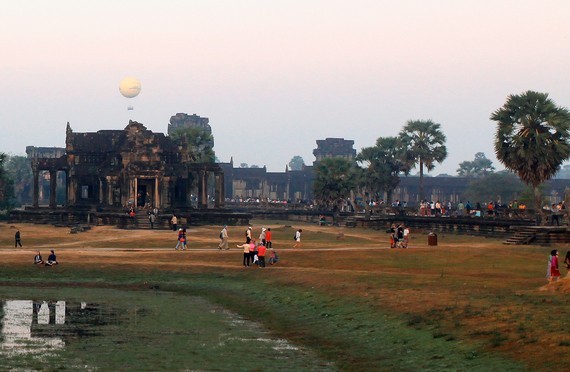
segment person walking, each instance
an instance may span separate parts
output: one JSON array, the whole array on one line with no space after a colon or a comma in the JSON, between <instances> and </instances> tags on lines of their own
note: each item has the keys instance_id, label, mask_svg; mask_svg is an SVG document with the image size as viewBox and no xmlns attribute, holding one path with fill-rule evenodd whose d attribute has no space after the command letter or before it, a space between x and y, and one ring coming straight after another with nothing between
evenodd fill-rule
<instances>
[{"instance_id":1,"label":"person walking","mask_svg":"<svg viewBox=\"0 0 570 372\"><path fill-rule=\"evenodd\" d=\"M220 250L225 249L223 250L227 250L229 249L228 244L228 236L227 227L225 224L224 226L220 233L220 242L218 246L219 251Z\"/></svg>"},{"instance_id":2,"label":"person walking","mask_svg":"<svg viewBox=\"0 0 570 372\"><path fill-rule=\"evenodd\" d=\"M22 247L21 240L21 235L19 229L18 229L15 234L15 247L18 247L18 244L21 248Z\"/></svg>"},{"instance_id":3,"label":"person walking","mask_svg":"<svg viewBox=\"0 0 570 372\"><path fill-rule=\"evenodd\" d=\"M298 229L295 234L294 237L295 243L293 247L294 248L300 248L301 246L301 237L302 229Z\"/></svg>"},{"instance_id":4,"label":"person walking","mask_svg":"<svg viewBox=\"0 0 570 372\"><path fill-rule=\"evenodd\" d=\"M402 224L399 224L396 229L396 247L399 248L403 248L404 240L404 228Z\"/></svg>"},{"instance_id":5,"label":"person walking","mask_svg":"<svg viewBox=\"0 0 570 372\"><path fill-rule=\"evenodd\" d=\"M553 282L554 281L558 281L560 274L558 262L558 249L557 251L556 249L551 251L551 253L549 257L547 269L547 278L549 282L549 284Z\"/></svg>"},{"instance_id":6,"label":"person walking","mask_svg":"<svg viewBox=\"0 0 570 372\"><path fill-rule=\"evenodd\" d=\"M402 247L404 248L408 248L408 245L410 237L410 230L408 226L404 226L403 235L403 243Z\"/></svg>"},{"instance_id":7,"label":"person walking","mask_svg":"<svg viewBox=\"0 0 570 372\"><path fill-rule=\"evenodd\" d=\"M150 212L149 215L149 221L151 229L155 228L154 227L154 225L156 218L155 214L152 212Z\"/></svg>"},{"instance_id":8,"label":"person walking","mask_svg":"<svg viewBox=\"0 0 570 372\"><path fill-rule=\"evenodd\" d=\"M178 250L181 246L184 251L185 245L185 238L184 233L182 228L181 227L178 231L177 243L175 247L175 250Z\"/></svg>"},{"instance_id":9,"label":"person walking","mask_svg":"<svg viewBox=\"0 0 570 372\"><path fill-rule=\"evenodd\" d=\"M171 219L171 222L173 231L176 231L177 229L178 220L176 215L174 213Z\"/></svg>"}]
</instances>

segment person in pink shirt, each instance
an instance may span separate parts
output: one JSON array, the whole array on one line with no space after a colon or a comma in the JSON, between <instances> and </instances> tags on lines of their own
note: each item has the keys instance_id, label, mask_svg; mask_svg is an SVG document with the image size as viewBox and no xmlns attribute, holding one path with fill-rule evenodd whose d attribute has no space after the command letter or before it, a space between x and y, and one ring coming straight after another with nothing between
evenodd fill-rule
<instances>
[{"instance_id":1,"label":"person in pink shirt","mask_svg":"<svg viewBox=\"0 0 570 372\"><path fill-rule=\"evenodd\" d=\"M549 258L548 265L547 280L548 278L549 283L552 283L553 281L557 281L560 277L559 265L558 260L558 250L551 250L551 254Z\"/></svg>"}]
</instances>

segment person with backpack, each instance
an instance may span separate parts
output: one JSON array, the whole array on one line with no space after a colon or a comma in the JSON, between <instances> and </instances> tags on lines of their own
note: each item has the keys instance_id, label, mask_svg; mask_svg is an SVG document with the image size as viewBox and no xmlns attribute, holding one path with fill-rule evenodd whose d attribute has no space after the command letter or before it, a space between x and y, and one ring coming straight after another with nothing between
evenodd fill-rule
<instances>
[{"instance_id":1,"label":"person with backpack","mask_svg":"<svg viewBox=\"0 0 570 372\"><path fill-rule=\"evenodd\" d=\"M295 233L294 237L295 243L293 247L294 248L300 248L301 246L301 237L302 229L298 229Z\"/></svg>"},{"instance_id":2,"label":"person with backpack","mask_svg":"<svg viewBox=\"0 0 570 372\"><path fill-rule=\"evenodd\" d=\"M220 233L220 240L221 240L218 246L219 251L220 250L224 249L225 250L229 250L228 243L228 236L227 227L225 224L224 226Z\"/></svg>"},{"instance_id":3,"label":"person with backpack","mask_svg":"<svg viewBox=\"0 0 570 372\"><path fill-rule=\"evenodd\" d=\"M252 238L252 228L250 225L246 231L245 230L246 244L249 244L251 242Z\"/></svg>"},{"instance_id":4,"label":"person with backpack","mask_svg":"<svg viewBox=\"0 0 570 372\"><path fill-rule=\"evenodd\" d=\"M175 247L175 251L176 249L177 251L180 246L184 251L186 247L186 238L185 233L182 228L179 228L178 233L178 241Z\"/></svg>"}]
</instances>

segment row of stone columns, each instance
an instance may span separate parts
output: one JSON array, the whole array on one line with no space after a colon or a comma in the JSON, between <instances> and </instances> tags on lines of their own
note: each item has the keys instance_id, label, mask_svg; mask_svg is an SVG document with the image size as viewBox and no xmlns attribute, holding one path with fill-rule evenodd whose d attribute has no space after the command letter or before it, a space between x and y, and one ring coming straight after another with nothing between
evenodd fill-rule
<instances>
[{"instance_id":1,"label":"row of stone columns","mask_svg":"<svg viewBox=\"0 0 570 372\"><path fill-rule=\"evenodd\" d=\"M198 172L198 208L203 209L208 208L208 180L209 176L212 171L204 170ZM225 205L224 174L220 171L213 171L214 175L214 187L215 191L214 198L214 204L215 208L221 208ZM114 183L107 177L106 191L104 188L102 179L99 179L98 192L98 199L100 203L111 204L113 198L112 193L114 189ZM33 207L39 207L39 202L40 186L39 184L40 170L36 162L32 162L33 184ZM49 208L56 208L57 198L57 169L49 169L50 179L50 187ZM66 200L69 205L75 204L77 182L66 173L66 180L67 184L66 191ZM163 198L160 194L158 176L154 180L154 196L155 205L158 209L162 207ZM132 198L136 201L136 197L138 177L134 177L129 183L127 197ZM133 190L135 195L130 195ZM174 195L172 191L171 198ZM163 188L163 191L167 190Z\"/></svg>"},{"instance_id":2,"label":"row of stone columns","mask_svg":"<svg viewBox=\"0 0 570 372\"><path fill-rule=\"evenodd\" d=\"M57 204L56 200L57 186L57 170L53 169L49 169L50 181L50 189L49 208L56 208ZM40 170L36 164L32 164L33 182L33 198L32 202L34 207L39 207L39 192L40 194L39 186L39 182Z\"/></svg>"}]
</instances>

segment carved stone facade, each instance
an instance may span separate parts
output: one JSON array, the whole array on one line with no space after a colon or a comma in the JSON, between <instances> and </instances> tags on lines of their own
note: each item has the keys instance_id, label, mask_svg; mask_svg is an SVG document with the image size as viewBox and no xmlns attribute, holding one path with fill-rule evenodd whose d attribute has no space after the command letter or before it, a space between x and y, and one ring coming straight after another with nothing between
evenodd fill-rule
<instances>
[{"instance_id":1,"label":"carved stone facade","mask_svg":"<svg viewBox=\"0 0 570 372\"><path fill-rule=\"evenodd\" d=\"M155 207L160 209L181 208L190 208L192 203L191 196L197 185L197 208L208 208L208 181L213 179L215 183L213 195L215 207L222 207L224 203L223 193L224 179L222 169L216 163L193 163L189 161L187 149L161 133L154 133L138 122L130 121L124 130L103 130L93 133L74 133L68 123L66 133L66 149L51 150L49 158L42 148L28 147L27 152L31 161L34 181L33 190L33 205L38 208L39 190L38 180L40 171L47 171L50 175L50 207L56 208L56 181L58 172L64 172L66 181L65 206L76 207L121 208L130 207Z\"/></svg>"}]
</instances>

